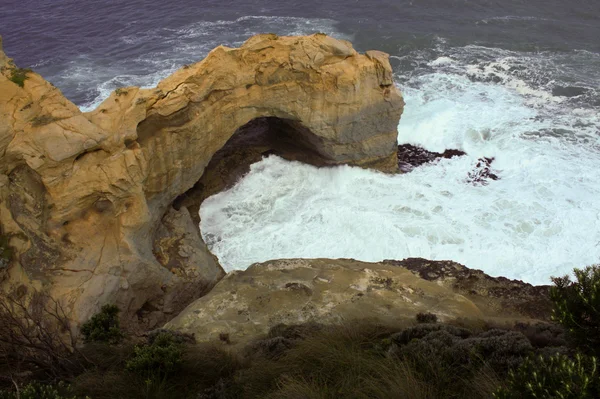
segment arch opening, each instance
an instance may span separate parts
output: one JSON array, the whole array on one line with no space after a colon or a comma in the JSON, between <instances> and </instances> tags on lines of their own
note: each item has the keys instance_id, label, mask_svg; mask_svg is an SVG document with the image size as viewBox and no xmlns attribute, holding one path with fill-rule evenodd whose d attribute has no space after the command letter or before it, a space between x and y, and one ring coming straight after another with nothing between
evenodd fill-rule
<instances>
[{"instance_id":1,"label":"arch opening","mask_svg":"<svg viewBox=\"0 0 600 399\"><path fill-rule=\"evenodd\" d=\"M318 150L322 147L322 140L299 122L294 120L275 117L260 117L252 120L239 128L235 132L222 148L214 154L201 177L192 188L177 197L172 206L177 210L186 207L196 225L199 226L200 220L199 212L200 206L205 199L231 187L250 170L250 165L260 161L263 157L273 154L288 160L294 160L318 166L327 166L331 161Z\"/></svg>"}]
</instances>

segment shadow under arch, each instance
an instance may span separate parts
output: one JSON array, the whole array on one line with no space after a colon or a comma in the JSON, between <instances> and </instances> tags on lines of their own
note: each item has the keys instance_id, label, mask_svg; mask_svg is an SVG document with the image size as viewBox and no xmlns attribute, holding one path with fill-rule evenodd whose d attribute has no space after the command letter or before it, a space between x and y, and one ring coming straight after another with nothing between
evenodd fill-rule
<instances>
[{"instance_id":1,"label":"shadow under arch","mask_svg":"<svg viewBox=\"0 0 600 399\"><path fill-rule=\"evenodd\" d=\"M177 197L173 203L173 207L178 210L182 207L187 207L194 222L199 225L200 221L199 210L202 203L206 198L232 187L242 177L248 172L252 164L258 162L265 156L276 155L288 160L293 160L317 166L325 166L332 163L325 155L320 153L318 149L323 147L320 139L300 122L291 119L268 116L253 119L236 130L223 147L214 154L199 180L195 183L193 187Z\"/></svg>"}]
</instances>

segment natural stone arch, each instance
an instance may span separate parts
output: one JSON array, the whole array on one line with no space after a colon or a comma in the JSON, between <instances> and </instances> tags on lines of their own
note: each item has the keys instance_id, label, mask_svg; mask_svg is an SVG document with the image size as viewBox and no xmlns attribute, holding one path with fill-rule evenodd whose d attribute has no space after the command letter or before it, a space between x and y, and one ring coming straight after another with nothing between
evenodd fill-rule
<instances>
[{"instance_id":1,"label":"natural stone arch","mask_svg":"<svg viewBox=\"0 0 600 399\"><path fill-rule=\"evenodd\" d=\"M153 89L125 88L116 91L94 111L84 114L50 84L32 72L21 87L10 80L12 64L0 51L0 120L11 122L0 124L0 218L3 232L10 235L19 263L12 268L25 272L11 274L21 281L31 277L25 255L40 237L59 251L57 263L41 270L53 295L65 299L74 320L84 321L104 303L117 303L127 319L136 312L145 323L155 324L173 315L219 280L223 273L202 242L187 209L174 210L172 204L199 181L214 155L244 126L262 118L278 118L317 154L321 165L350 164L395 172L397 127L404 103L392 80L392 71L386 54L374 51L359 55L349 43L319 34L307 37L254 36L238 49L218 47L199 63L182 68ZM28 218L44 218L37 223L44 231L24 231L4 205L10 195L8 175L25 164L43 187L45 211ZM176 259L180 253L188 262Z\"/></svg>"},{"instance_id":2,"label":"natural stone arch","mask_svg":"<svg viewBox=\"0 0 600 399\"><path fill-rule=\"evenodd\" d=\"M320 144L320 139L298 121L273 117L261 117L252 120L238 129L220 150L215 153L200 178L191 189L180 195L173 203L173 207L178 210L183 206L187 208L195 224L200 225L199 209L203 201L210 196L232 187L239 179L249 171L250 165L261 160L265 156L276 155L288 160L298 161L317 166L326 166L331 160L319 152Z\"/></svg>"}]
</instances>

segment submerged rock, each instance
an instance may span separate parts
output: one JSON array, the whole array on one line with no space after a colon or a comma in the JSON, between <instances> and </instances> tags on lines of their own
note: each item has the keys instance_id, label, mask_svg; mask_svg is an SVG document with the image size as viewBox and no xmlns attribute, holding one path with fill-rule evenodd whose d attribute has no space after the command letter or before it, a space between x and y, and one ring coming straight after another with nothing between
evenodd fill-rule
<instances>
[{"instance_id":1,"label":"submerged rock","mask_svg":"<svg viewBox=\"0 0 600 399\"><path fill-rule=\"evenodd\" d=\"M466 153L460 150L452 149L445 150L443 153L429 151L421 147L409 144L403 144L398 146L398 164L399 170L405 173L411 172L415 168L428 163L432 163L440 159L449 159L456 157L467 155ZM466 181L478 185L487 185L490 180L499 180L498 175L492 172L491 167L494 158L483 157L478 159L475 168L469 173Z\"/></svg>"},{"instance_id":2,"label":"submerged rock","mask_svg":"<svg viewBox=\"0 0 600 399\"><path fill-rule=\"evenodd\" d=\"M483 157L478 159L476 166L473 171L469 172L467 181L476 185L485 185L489 184L489 180L498 180L499 178L496 174L491 171L491 165L494 160L494 158Z\"/></svg>"},{"instance_id":3,"label":"submerged rock","mask_svg":"<svg viewBox=\"0 0 600 399\"><path fill-rule=\"evenodd\" d=\"M409 144L403 144L398 146L398 165L400 170L405 173L411 171L415 168L427 163L430 163L442 158L449 159L458 156L463 156L467 154L460 150L452 149L446 150L442 153L425 150L424 148Z\"/></svg>"}]
</instances>

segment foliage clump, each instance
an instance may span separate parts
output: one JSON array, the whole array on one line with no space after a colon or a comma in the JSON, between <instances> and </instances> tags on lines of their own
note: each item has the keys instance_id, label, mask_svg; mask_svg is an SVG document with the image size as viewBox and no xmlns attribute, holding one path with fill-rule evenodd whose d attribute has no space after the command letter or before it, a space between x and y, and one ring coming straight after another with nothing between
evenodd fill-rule
<instances>
[{"instance_id":1,"label":"foliage clump","mask_svg":"<svg viewBox=\"0 0 600 399\"><path fill-rule=\"evenodd\" d=\"M31 69L27 68L15 68L11 70L11 74L9 78L12 82L23 88L25 80L28 79L28 73L34 72Z\"/></svg>"},{"instance_id":2,"label":"foliage clump","mask_svg":"<svg viewBox=\"0 0 600 399\"><path fill-rule=\"evenodd\" d=\"M566 399L591 399L600 397L600 378L597 368L597 362L595 358L578 355L573 359L561 354L546 358L541 356L529 358L517 369L510 372L507 385L494 393L494 399L527 399L544 398L551 399L555 398Z\"/></svg>"},{"instance_id":3,"label":"foliage clump","mask_svg":"<svg viewBox=\"0 0 600 399\"><path fill-rule=\"evenodd\" d=\"M572 281L569 276L552 278L555 285L551 288L550 297L553 303L553 319L565 327L576 345L583 351L600 357L600 265L594 265L581 269L575 269L574 273L577 281Z\"/></svg>"},{"instance_id":4,"label":"foliage clump","mask_svg":"<svg viewBox=\"0 0 600 399\"><path fill-rule=\"evenodd\" d=\"M136 346L134 350L134 356L126 363L126 369L143 375L152 380L162 380L176 371L181 365L183 352L182 345L174 335L167 332L162 332L153 338L152 342L146 345Z\"/></svg>"},{"instance_id":5,"label":"foliage clump","mask_svg":"<svg viewBox=\"0 0 600 399\"><path fill-rule=\"evenodd\" d=\"M436 315L432 313L425 313L421 312L416 314L416 321L419 323L436 323L438 320L437 315Z\"/></svg>"},{"instance_id":6,"label":"foliage clump","mask_svg":"<svg viewBox=\"0 0 600 399\"><path fill-rule=\"evenodd\" d=\"M122 340L123 336L120 326L118 315L120 311L116 305L104 305L101 309L101 311L92 317L92 318L82 325L81 332L83 334L85 342L104 342L112 344L117 344Z\"/></svg>"},{"instance_id":7,"label":"foliage clump","mask_svg":"<svg viewBox=\"0 0 600 399\"><path fill-rule=\"evenodd\" d=\"M69 386L60 381L56 386L44 384L33 382L23 387L17 391L0 390L0 399L76 399L76 398Z\"/></svg>"}]
</instances>

